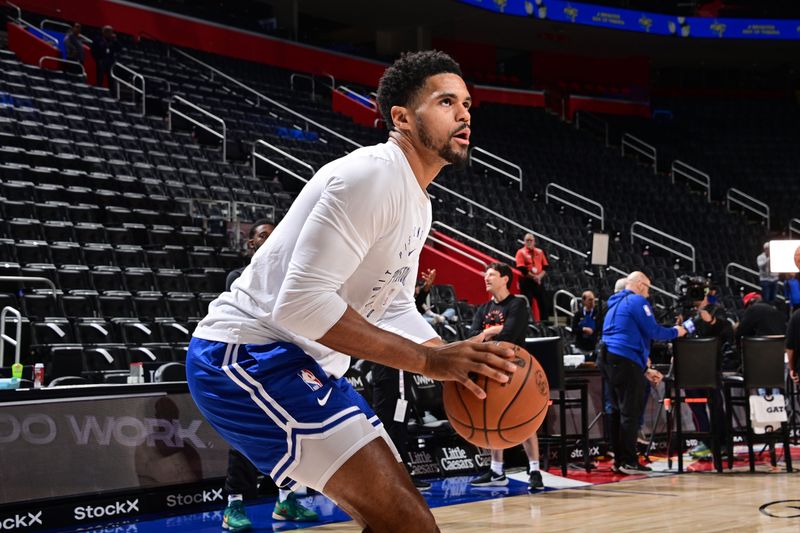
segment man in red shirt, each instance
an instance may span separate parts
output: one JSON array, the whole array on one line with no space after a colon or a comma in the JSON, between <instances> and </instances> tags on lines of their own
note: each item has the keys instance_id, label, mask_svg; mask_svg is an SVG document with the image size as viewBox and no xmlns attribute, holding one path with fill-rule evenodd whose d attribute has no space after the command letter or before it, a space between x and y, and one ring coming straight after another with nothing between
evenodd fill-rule
<instances>
[{"instance_id":1,"label":"man in red shirt","mask_svg":"<svg viewBox=\"0 0 800 533\"><path fill-rule=\"evenodd\" d=\"M521 293L528 299L532 306L533 320L538 321L547 316L547 310L543 285L543 279L546 274L545 270L549 265L546 255L541 249L535 247L535 238L533 234L529 233L524 236L524 246L517 251L515 256L516 266L522 273L519 283Z\"/></svg>"}]
</instances>

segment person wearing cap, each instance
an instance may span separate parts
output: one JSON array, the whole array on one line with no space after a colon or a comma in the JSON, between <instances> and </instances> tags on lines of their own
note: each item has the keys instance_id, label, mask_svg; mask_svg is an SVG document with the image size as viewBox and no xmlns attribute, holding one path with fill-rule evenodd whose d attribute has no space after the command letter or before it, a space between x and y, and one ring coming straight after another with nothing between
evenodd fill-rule
<instances>
[{"instance_id":1,"label":"person wearing cap","mask_svg":"<svg viewBox=\"0 0 800 533\"><path fill-rule=\"evenodd\" d=\"M757 256L757 263L759 274L759 280L762 290L762 299L768 303L772 303L775 299L778 280L779 276L771 271L769 243L764 243L763 248L763 252Z\"/></svg>"},{"instance_id":2,"label":"person wearing cap","mask_svg":"<svg viewBox=\"0 0 800 533\"><path fill-rule=\"evenodd\" d=\"M757 292L750 292L743 297L744 311L738 324L735 329L735 336L737 343L740 343L741 338L753 336L784 335L785 331L786 321L784 315L776 308L763 300L762 296Z\"/></svg>"}]
</instances>

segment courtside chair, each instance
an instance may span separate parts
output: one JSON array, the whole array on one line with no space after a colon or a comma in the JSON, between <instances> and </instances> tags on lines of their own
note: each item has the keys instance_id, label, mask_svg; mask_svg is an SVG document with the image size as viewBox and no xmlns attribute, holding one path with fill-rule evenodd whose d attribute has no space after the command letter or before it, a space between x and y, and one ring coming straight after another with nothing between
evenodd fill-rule
<instances>
[{"instance_id":1,"label":"courtside chair","mask_svg":"<svg viewBox=\"0 0 800 533\"><path fill-rule=\"evenodd\" d=\"M722 472L722 465L718 430L715 426L713 413L714 391L719 389L721 382L721 363L718 337L701 338L679 339L673 343L673 357L672 376L666 381L670 388L667 392L671 397L673 408L667 412L668 421L667 423L668 433L671 433L673 415L676 426L675 435L677 440L678 468L679 473L683 473L683 456L684 438L688 436L701 436L700 432L683 433L682 414L682 404L692 401L707 404L712 410L709 414L709 436L711 437L713 462L717 472ZM702 390L706 394L706 398L691 398L686 396L684 389ZM668 466L672 468L672 447L673 439L668 435Z\"/></svg>"},{"instance_id":2,"label":"courtside chair","mask_svg":"<svg viewBox=\"0 0 800 533\"><path fill-rule=\"evenodd\" d=\"M758 388L772 389L777 388L785 391L785 359L785 336L769 336L767 337L743 337L742 342L742 375L728 378L724 381L724 389L727 408L727 416L729 447L733 449L733 434L743 435L747 441L750 472L755 472L755 454L752 446L756 440L767 442L770 446L771 462L773 466L777 465L774 444L778 437L782 439L787 472L792 472L791 452L789 442L789 432L787 423L782 423L779 429L760 435L755 435L752 427L749 397ZM734 407L743 407L745 413L744 428L733 428ZM729 470L733 465L733 454L731 453L728 463ZM741 395L733 396L733 390L743 391Z\"/></svg>"}]
</instances>

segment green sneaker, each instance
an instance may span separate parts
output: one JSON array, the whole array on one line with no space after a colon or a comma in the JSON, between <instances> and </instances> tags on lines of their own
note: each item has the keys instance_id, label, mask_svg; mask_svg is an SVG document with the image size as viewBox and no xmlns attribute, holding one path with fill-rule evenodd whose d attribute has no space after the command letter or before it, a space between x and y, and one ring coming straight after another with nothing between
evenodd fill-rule
<instances>
[{"instance_id":1,"label":"green sneaker","mask_svg":"<svg viewBox=\"0 0 800 533\"><path fill-rule=\"evenodd\" d=\"M233 532L239 532L248 530L252 528L252 524L245 511L244 501L238 500L229 504L224 511L222 526L223 528Z\"/></svg>"},{"instance_id":2,"label":"green sneaker","mask_svg":"<svg viewBox=\"0 0 800 533\"><path fill-rule=\"evenodd\" d=\"M317 513L305 507L299 503L294 493L290 493L284 502L276 501L272 516L273 520L290 521L298 521L303 522L316 521L319 519Z\"/></svg>"},{"instance_id":3,"label":"green sneaker","mask_svg":"<svg viewBox=\"0 0 800 533\"><path fill-rule=\"evenodd\" d=\"M712 455L711 451L704 443L700 443L689 451L689 455L693 458L697 460L709 459Z\"/></svg>"}]
</instances>

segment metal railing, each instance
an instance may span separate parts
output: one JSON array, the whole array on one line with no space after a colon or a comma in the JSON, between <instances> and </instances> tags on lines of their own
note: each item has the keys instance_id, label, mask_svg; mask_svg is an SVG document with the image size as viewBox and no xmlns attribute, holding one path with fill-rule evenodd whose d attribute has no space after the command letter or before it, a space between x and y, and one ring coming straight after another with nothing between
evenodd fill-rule
<instances>
[{"instance_id":1,"label":"metal railing","mask_svg":"<svg viewBox=\"0 0 800 533\"><path fill-rule=\"evenodd\" d=\"M9 306L5 306L0 313L0 368L4 367L4 359L5 347L6 341L14 347L15 351L14 363L18 365L20 361L22 316L18 310ZM6 334L7 314L13 314L16 318L16 332L13 338Z\"/></svg>"},{"instance_id":2,"label":"metal railing","mask_svg":"<svg viewBox=\"0 0 800 533\"><path fill-rule=\"evenodd\" d=\"M45 26L48 25L66 29L65 33L70 32L73 26L67 23L55 20L49 19L43 19L40 23L39 29L46 30ZM83 34L79 34L79 38L83 41L89 44L93 44L93 40Z\"/></svg>"},{"instance_id":3,"label":"metal railing","mask_svg":"<svg viewBox=\"0 0 800 533\"><path fill-rule=\"evenodd\" d=\"M290 89L295 92L295 80L300 79L309 80L311 84L311 92L312 100L316 95L316 84L314 76L306 74L296 73L290 74Z\"/></svg>"},{"instance_id":4,"label":"metal railing","mask_svg":"<svg viewBox=\"0 0 800 533\"><path fill-rule=\"evenodd\" d=\"M336 84L334 76L330 74L315 75L295 72L290 75L290 89L295 92L295 80L300 79L309 80L311 84L311 92L312 100L316 98L316 78L321 77L331 79L329 87L332 91L336 89Z\"/></svg>"},{"instance_id":5,"label":"metal railing","mask_svg":"<svg viewBox=\"0 0 800 533\"><path fill-rule=\"evenodd\" d=\"M221 139L221 151L222 161L226 163L227 147L227 130L225 121L220 117L192 103L180 96L174 95L169 101L167 118L168 124L168 129L172 132L172 115L174 114L207 131L213 135ZM222 129L221 133L202 123L187 114L175 109L174 105L176 102L187 106L221 124Z\"/></svg>"},{"instance_id":6,"label":"metal railing","mask_svg":"<svg viewBox=\"0 0 800 533\"><path fill-rule=\"evenodd\" d=\"M17 18L11 18L12 21L16 23L36 31L35 35L49 41L51 45L58 49L60 44L58 39L47 33L41 29L28 22L22 18L22 11L19 6L10 2L6 2L7 5L17 10Z\"/></svg>"},{"instance_id":7,"label":"metal railing","mask_svg":"<svg viewBox=\"0 0 800 533\"><path fill-rule=\"evenodd\" d=\"M763 290L759 282L759 273L755 270L734 262L726 264L725 275L726 286L731 287L731 280L735 281L741 284L760 291ZM777 298L785 301L785 297L783 293L783 282L778 281L778 285L781 289L775 293ZM743 278L736 274L732 273L732 270L737 270L750 276L750 279ZM752 281L754 277L756 281Z\"/></svg>"},{"instance_id":8,"label":"metal railing","mask_svg":"<svg viewBox=\"0 0 800 533\"><path fill-rule=\"evenodd\" d=\"M17 13L17 19L22 20L22 11L20 7L13 3L6 0L5 4L14 9L16 9Z\"/></svg>"},{"instance_id":9,"label":"metal railing","mask_svg":"<svg viewBox=\"0 0 800 533\"><path fill-rule=\"evenodd\" d=\"M141 94L142 104L141 116L145 116L146 100L146 83L143 75L120 63L114 63L111 69L111 77L118 82L116 88L116 95L118 100L121 99L121 85L123 85L131 90L132 99L132 103L136 104L136 94ZM115 69L119 69L131 75L130 81L123 79L115 73ZM136 85L137 79L141 82L141 88Z\"/></svg>"},{"instance_id":10,"label":"metal railing","mask_svg":"<svg viewBox=\"0 0 800 533\"><path fill-rule=\"evenodd\" d=\"M587 197L555 183L551 182L546 185L545 192L545 202L549 204L552 199L588 215L600 221L601 226L601 230L605 231L605 226L604 209L602 204ZM574 203L551 192L551 189L565 194L597 208L596 212Z\"/></svg>"},{"instance_id":11,"label":"metal railing","mask_svg":"<svg viewBox=\"0 0 800 533\"><path fill-rule=\"evenodd\" d=\"M486 262L436 237L431 235L429 235L427 240L432 241L438 245L442 246L451 250L459 254L480 265L482 270L485 271L488 265Z\"/></svg>"},{"instance_id":12,"label":"metal railing","mask_svg":"<svg viewBox=\"0 0 800 533\"><path fill-rule=\"evenodd\" d=\"M561 311L566 315L570 317L574 317L574 312L572 311L571 306L572 302L576 300L578 297L570 292L562 289L563 290L557 290L553 295L553 307L554 323L558 325L558 312ZM565 295L570 297L570 308L565 308L558 305L558 295Z\"/></svg>"},{"instance_id":13,"label":"metal railing","mask_svg":"<svg viewBox=\"0 0 800 533\"><path fill-rule=\"evenodd\" d=\"M656 292L657 292L673 299L674 300L678 300L679 296L662 289L655 285L651 283L650 288ZM612 271L622 276L627 277L630 273L616 267L609 265L608 270Z\"/></svg>"},{"instance_id":14,"label":"metal railing","mask_svg":"<svg viewBox=\"0 0 800 533\"><path fill-rule=\"evenodd\" d=\"M800 218L794 218L789 221L788 230L790 238L796 234L800 237Z\"/></svg>"},{"instance_id":15,"label":"metal railing","mask_svg":"<svg viewBox=\"0 0 800 533\"><path fill-rule=\"evenodd\" d=\"M679 176L699 185L704 189L707 202L711 202L711 179L709 175L679 160L676 160L672 162L671 171L672 183L676 184L676 176Z\"/></svg>"},{"instance_id":16,"label":"metal railing","mask_svg":"<svg viewBox=\"0 0 800 533\"><path fill-rule=\"evenodd\" d=\"M83 64L77 61L68 60L53 56L41 56L38 62L38 66L43 69L43 63L46 61L52 61L64 64L76 65L80 68L81 74L87 80L87 74Z\"/></svg>"},{"instance_id":17,"label":"metal railing","mask_svg":"<svg viewBox=\"0 0 800 533\"><path fill-rule=\"evenodd\" d=\"M601 119L590 112L582 111L577 111L575 115L575 125L576 129L589 131L592 130L599 130L599 135L603 138L606 147L610 146L610 139L609 126L607 121Z\"/></svg>"},{"instance_id":18,"label":"metal railing","mask_svg":"<svg viewBox=\"0 0 800 533\"><path fill-rule=\"evenodd\" d=\"M55 284L49 279L44 277L32 276L0 276L0 282L26 282L41 283L47 285L51 289L54 300L57 300L57 288Z\"/></svg>"},{"instance_id":19,"label":"metal railing","mask_svg":"<svg viewBox=\"0 0 800 533\"><path fill-rule=\"evenodd\" d=\"M519 186L519 190L522 191L523 186L522 181L523 174L521 166L518 165L502 157L496 155L488 151L477 146L474 146L470 152L470 162L474 162L480 164L517 182ZM496 162L504 164L512 168L515 174L510 173L487 161L474 156L476 152L491 158L495 160Z\"/></svg>"},{"instance_id":20,"label":"metal railing","mask_svg":"<svg viewBox=\"0 0 800 533\"><path fill-rule=\"evenodd\" d=\"M637 238L687 260L691 262L691 272L696 272L696 255L694 246L686 241L680 239L660 230L639 221L635 221L631 226L630 232L631 236L631 244L633 244L635 238ZM688 254L680 251L671 246L659 242L636 231L637 228L642 228L665 238L672 242L682 246L689 250Z\"/></svg>"},{"instance_id":21,"label":"metal railing","mask_svg":"<svg viewBox=\"0 0 800 533\"><path fill-rule=\"evenodd\" d=\"M447 231L451 232L476 244L512 262L515 262L515 257L505 252L499 250L484 242L440 221L433 221L432 225L438 227L443 228Z\"/></svg>"},{"instance_id":22,"label":"metal railing","mask_svg":"<svg viewBox=\"0 0 800 533\"><path fill-rule=\"evenodd\" d=\"M551 243L557 247L583 258L587 258L587 254L526 227L511 219L481 204L445 187L433 181L431 185L468 203L473 207L475 207L527 233L531 233L541 240Z\"/></svg>"},{"instance_id":23,"label":"metal railing","mask_svg":"<svg viewBox=\"0 0 800 533\"><path fill-rule=\"evenodd\" d=\"M249 220L255 220L259 218L267 218L275 221L275 206L268 204L261 204L249 202L234 201L232 204L232 221L240 222L245 217ZM256 217L253 213L254 210L270 214L261 214Z\"/></svg>"},{"instance_id":24,"label":"metal railing","mask_svg":"<svg viewBox=\"0 0 800 533\"><path fill-rule=\"evenodd\" d=\"M657 171L657 149L652 145L626 132L621 139L621 154L624 158L626 154L626 148L634 151L643 156L647 159L652 161L652 167L655 174Z\"/></svg>"},{"instance_id":25,"label":"metal railing","mask_svg":"<svg viewBox=\"0 0 800 533\"><path fill-rule=\"evenodd\" d=\"M253 143L251 152L252 172L252 176L256 178L256 160L259 159L275 167L293 177L305 183L310 180L303 177L282 165L272 160L266 156L257 152L256 149L259 145L264 146L274 151L306 168L310 171L312 178L316 171L311 165L307 163L279 148L263 140L258 140Z\"/></svg>"},{"instance_id":26,"label":"metal railing","mask_svg":"<svg viewBox=\"0 0 800 533\"><path fill-rule=\"evenodd\" d=\"M183 51L176 48L171 48L172 51L206 68L212 72L254 95L258 98L257 105L260 100L266 101L275 107L283 110L292 115L301 119L307 123L312 125L344 141L357 148L363 147L363 145L333 130L302 114L261 93L217 69Z\"/></svg>"},{"instance_id":27,"label":"metal railing","mask_svg":"<svg viewBox=\"0 0 800 533\"><path fill-rule=\"evenodd\" d=\"M188 214L195 218L200 218L206 220L220 220L229 221L233 219L233 211L232 202L227 200L215 200L203 198L190 198L188 204Z\"/></svg>"},{"instance_id":28,"label":"metal railing","mask_svg":"<svg viewBox=\"0 0 800 533\"><path fill-rule=\"evenodd\" d=\"M731 204L735 204L753 213L759 217L764 219L765 226L769 231L770 227L770 209L767 204L740 190L735 188L730 188L726 194L726 205L728 210L731 211Z\"/></svg>"},{"instance_id":29,"label":"metal railing","mask_svg":"<svg viewBox=\"0 0 800 533\"><path fill-rule=\"evenodd\" d=\"M368 107L374 111L378 112L377 106L375 102L369 98L341 84L336 90L346 94L356 101L365 106Z\"/></svg>"}]
</instances>

